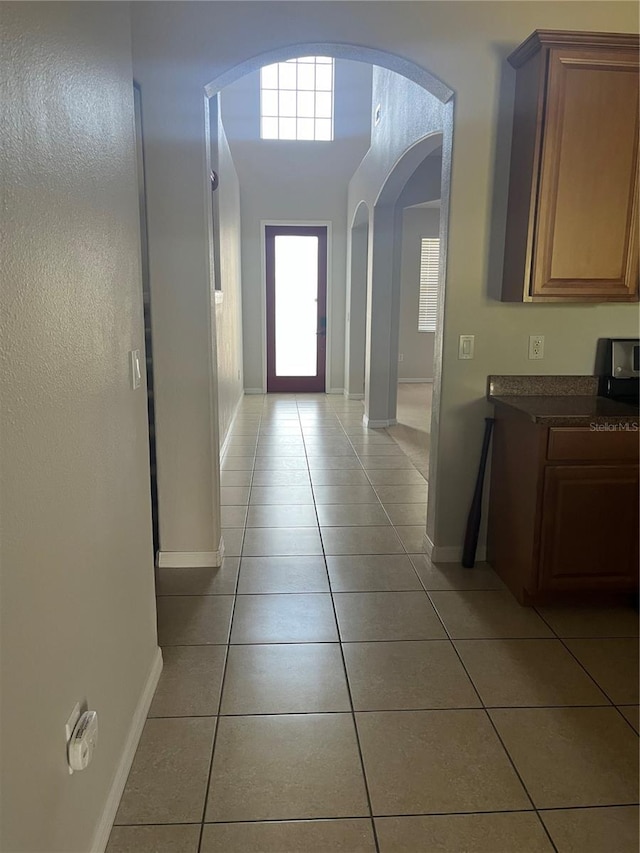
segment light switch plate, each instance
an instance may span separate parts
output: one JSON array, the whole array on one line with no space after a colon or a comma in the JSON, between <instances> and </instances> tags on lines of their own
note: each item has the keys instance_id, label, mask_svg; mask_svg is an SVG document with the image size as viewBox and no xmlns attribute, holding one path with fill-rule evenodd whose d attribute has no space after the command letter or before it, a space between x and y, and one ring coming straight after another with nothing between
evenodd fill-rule
<instances>
[{"instance_id":1,"label":"light switch plate","mask_svg":"<svg viewBox=\"0 0 640 853\"><path fill-rule=\"evenodd\" d=\"M475 335L460 335L459 340L459 351L458 355L459 359L473 359L474 355L475 341Z\"/></svg>"}]
</instances>

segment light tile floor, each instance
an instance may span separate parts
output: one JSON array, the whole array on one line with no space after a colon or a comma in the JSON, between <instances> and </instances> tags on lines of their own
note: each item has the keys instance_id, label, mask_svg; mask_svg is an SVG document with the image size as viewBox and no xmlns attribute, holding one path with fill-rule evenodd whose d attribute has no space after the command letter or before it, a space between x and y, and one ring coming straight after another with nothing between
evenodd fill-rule
<instances>
[{"instance_id":1,"label":"light tile floor","mask_svg":"<svg viewBox=\"0 0 640 853\"><path fill-rule=\"evenodd\" d=\"M487 565L469 571L454 565L433 565L421 552L428 484L387 432L363 429L361 404L319 395L246 397L234 422L222 466L223 525L227 552L222 569L160 569L158 584L159 634L165 665L112 831L107 853L455 853L638 853L638 615L632 608L520 607Z\"/></svg>"}]
</instances>

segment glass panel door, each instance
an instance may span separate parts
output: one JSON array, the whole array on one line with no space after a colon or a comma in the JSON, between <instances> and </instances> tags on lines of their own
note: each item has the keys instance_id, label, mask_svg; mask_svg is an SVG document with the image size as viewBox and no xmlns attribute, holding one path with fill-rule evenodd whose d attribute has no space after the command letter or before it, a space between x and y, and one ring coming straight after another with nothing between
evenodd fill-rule
<instances>
[{"instance_id":1,"label":"glass panel door","mask_svg":"<svg viewBox=\"0 0 640 853\"><path fill-rule=\"evenodd\" d=\"M287 226L267 226L265 231L267 302L267 391L325 391L326 323L326 261L327 227Z\"/></svg>"}]
</instances>

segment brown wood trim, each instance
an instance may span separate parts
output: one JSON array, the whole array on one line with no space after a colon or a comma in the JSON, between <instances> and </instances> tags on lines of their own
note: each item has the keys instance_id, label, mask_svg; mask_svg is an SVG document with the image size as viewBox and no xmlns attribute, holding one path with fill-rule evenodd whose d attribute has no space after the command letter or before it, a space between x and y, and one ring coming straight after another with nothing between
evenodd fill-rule
<instances>
[{"instance_id":1,"label":"brown wood trim","mask_svg":"<svg viewBox=\"0 0 640 853\"><path fill-rule=\"evenodd\" d=\"M530 57L543 48L562 47L570 46L624 48L638 49L640 45L640 35L633 33L622 33L588 32L540 29L535 31L517 48L506 59L514 69L522 66Z\"/></svg>"}]
</instances>

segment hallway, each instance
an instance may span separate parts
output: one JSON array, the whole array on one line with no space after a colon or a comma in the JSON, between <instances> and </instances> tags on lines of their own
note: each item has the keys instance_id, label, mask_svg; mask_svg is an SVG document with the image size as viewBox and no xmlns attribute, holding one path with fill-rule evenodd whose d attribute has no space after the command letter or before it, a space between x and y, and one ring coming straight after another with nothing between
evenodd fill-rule
<instances>
[{"instance_id":1,"label":"hallway","mask_svg":"<svg viewBox=\"0 0 640 853\"><path fill-rule=\"evenodd\" d=\"M632 609L521 608L490 569L432 565L421 552L426 510L427 483L388 434L362 428L362 404L324 395L245 396L234 423L222 465L223 526L227 553L222 569L160 569L158 615L164 667L106 853L429 853L433 851L501 853L613 849L606 842L615 837L615 853L637 850L637 792L637 664L637 617Z\"/></svg>"}]
</instances>

